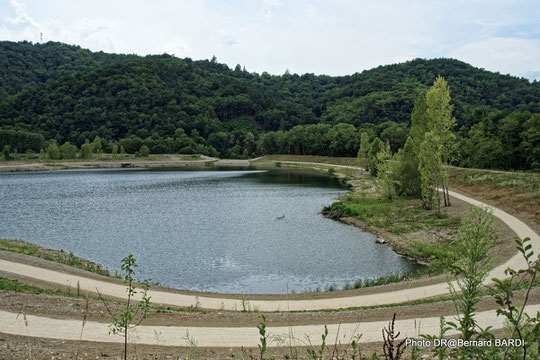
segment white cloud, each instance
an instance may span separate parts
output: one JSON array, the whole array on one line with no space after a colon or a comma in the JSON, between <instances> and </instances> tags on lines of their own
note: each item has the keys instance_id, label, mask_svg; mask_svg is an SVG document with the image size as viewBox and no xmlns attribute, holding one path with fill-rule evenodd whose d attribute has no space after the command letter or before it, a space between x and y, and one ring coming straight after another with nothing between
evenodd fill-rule
<instances>
[{"instance_id":1,"label":"white cloud","mask_svg":"<svg viewBox=\"0 0 540 360\"><path fill-rule=\"evenodd\" d=\"M284 5L282 0L263 0L262 3L262 13L265 18L269 21L272 19L273 13L274 8L283 7L283 4Z\"/></svg>"},{"instance_id":2,"label":"white cloud","mask_svg":"<svg viewBox=\"0 0 540 360\"><path fill-rule=\"evenodd\" d=\"M177 36L174 40L168 42L163 45L163 52L178 57L188 57L191 52L191 48L185 39L181 37Z\"/></svg>"},{"instance_id":3,"label":"white cloud","mask_svg":"<svg viewBox=\"0 0 540 360\"><path fill-rule=\"evenodd\" d=\"M311 4L311 3L307 5L304 10L304 13L306 17L314 17L318 15L318 12L316 8L313 4Z\"/></svg>"},{"instance_id":4,"label":"white cloud","mask_svg":"<svg viewBox=\"0 0 540 360\"><path fill-rule=\"evenodd\" d=\"M518 76L540 79L540 42L534 39L510 38L494 37L467 43L449 52L449 56L457 58L469 63L475 66L484 68L491 71L497 71L506 74L512 74Z\"/></svg>"},{"instance_id":5,"label":"white cloud","mask_svg":"<svg viewBox=\"0 0 540 360\"><path fill-rule=\"evenodd\" d=\"M104 18L91 19L89 18L82 18L70 26L64 22L56 19L48 19L44 21L39 21L30 16L24 3L14 0L10 0L10 4L16 14L16 17L5 17L3 26L0 34L4 37L13 40L33 40L37 42L41 33L43 34L44 41L53 40L78 45L89 48L93 50L100 50L112 52L124 51L125 47L122 43L114 38L111 34L110 30L118 22Z\"/></svg>"},{"instance_id":6,"label":"white cloud","mask_svg":"<svg viewBox=\"0 0 540 360\"><path fill-rule=\"evenodd\" d=\"M51 40L76 44L95 50L144 54L172 53L179 57L209 58L213 55L233 68L238 63L244 65L251 71L281 74L288 68L291 72L302 73L309 72L336 75L349 74L379 65L404 61L414 58L455 57L487 69L532 78L538 78L540 24L536 21L540 16L540 7L525 1L516 6L504 0L408 1L398 0L366 1L340 0L299 0L295 1L273 0L239 0L228 2L216 0L184 1L162 0L159 6L143 0L96 0L74 4L65 0L46 2L35 0L0 0L0 13L7 14L0 19L0 39L39 41L39 33L43 32L45 41Z\"/></svg>"}]
</instances>

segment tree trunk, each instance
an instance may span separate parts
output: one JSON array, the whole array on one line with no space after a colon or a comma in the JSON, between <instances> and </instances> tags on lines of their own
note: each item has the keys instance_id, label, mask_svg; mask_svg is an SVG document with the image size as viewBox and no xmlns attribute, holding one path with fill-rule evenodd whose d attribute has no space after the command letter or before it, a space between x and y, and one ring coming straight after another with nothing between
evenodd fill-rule
<instances>
[{"instance_id":1,"label":"tree trunk","mask_svg":"<svg viewBox=\"0 0 540 360\"><path fill-rule=\"evenodd\" d=\"M124 338L125 336L124 351L124 360L127 360L127 352L128 336L128 331L127 324L124 329L125 333Z\"/></svg>"}]
</instances>

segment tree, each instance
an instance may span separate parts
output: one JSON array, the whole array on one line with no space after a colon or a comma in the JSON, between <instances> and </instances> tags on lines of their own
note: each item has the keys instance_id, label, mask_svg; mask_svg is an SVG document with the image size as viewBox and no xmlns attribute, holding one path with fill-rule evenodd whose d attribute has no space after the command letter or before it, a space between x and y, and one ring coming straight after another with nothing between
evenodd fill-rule
<instances>
[{"instance_id":1,"label":"tree","mask_svg":"<svg viewBox=\"0 0 540 360\"><path fill-rule=\"evenodd\" d=\"M78 149L75 145L73 145L69 142L67 142L60 146L60 150L62 159L73 159L76 157Z\"/></svg>"},{"instance_id":2,"label":"tree","mask_svg":"<svg viewBox=\"0 0 540 360\"><path fill-rule=\"evenodd\" d=\"M141 157L148 157L150 152L150 151L147 145L142 145L140 149L136 154L136 156Z\"/></svg>"},{"instance_id":3,"label":"tree","mask_svg":"<svg viewBox=\"0 0 540 360\"><path fill-rule=\"evenodd\" d=\"M369 161L368 159L369 165L369 170L372 176L376 176L377 172L377 155L381 149L382 143L381 141L377 136L372 142L370 146L369 155L368 153Z\"/></svg>"},{"instance_id":4,"label":"tree","mask_svg":"<svg viewBox=\"0 0 540 360\"><path fill-rule=\"evenodd\" d=\"M92 156L92 146L88 140L87 139L83 145L81 145L81 158L86 159L90 159Z\"/></svg>"},{"instance_id":5,"label":"tree","mask_svg":"<svg viewBox=\"0 0 540 360\"><path fill-rule=\"evenodd\" d=\"M93 153L98 154L98 155L102 153L102 149L103 147L101 138L98 136L96 136L93 141L92 144L92 149Z\"/></svg>"},{"instance_id":6,"label":"tree","mask_svg":"<svg viewBox=\"0 0 540 360\"><path fill-rule=\"evenodd\" d=\"M429 131L429 126L427 114L426 93L420 93L417 98L411 115L411 124L410 135L412 142L413 152L417 154L419 153L421 143L423 142L425 133Z\"/></svg>"},{"instance_id":7,"label":"tree","mask_svg":"<svg viewBox=\"0 0 540 360\"><path fill-rule=\"evenodd\" d=\"M124 338L124 359L127 360L128 340L128 332L139 325L145 319L150 308L150 298L147 293L150 286L148 279L142 282L143 287L141 299L138 303L132 303L132 298L138 293L136 289L133 285L134 281L135 269L137 267L136 260L132 254L121 260L121 268L122 276L127 287L127 301L120 314L115 314L100 293L98 292L99 297L105 306L110 317L111 322L109 326L111 334L123 334Z\"/></svg>"},{"instance_id":8,"label":"tree","mask_svg":"<svg viewBox=\"0 0 540 360\"><path fill-rule=\"evenodd\" d=\"M418 153L414 151L413 141L411 137L408 137L403 148L399 150L397 154L394 157L392 173L397 181L397 194L417 197L421 197L421 178L419 168Z\"/></svg>"},{"instance_id":9,"label":"tree","mask_svg":"<svg viewBox=\"0 0 540 360\"><path fill-rule=\"evenodd\" d=\"M56 143L57 142L52 142L46 149L46 153L49 159L54 160L60 159L61 158L61 154L60 149Z\"/></svg>"},{"instance_id":10,"label":"tree","mask_svg":"<svg viewBox=\"0 0 540 360\"><path fill-rule=\"evenodd\" d=\"M435 132L439 138L441 149L441 160L444 167L440 180L444 199L445 206L450 206L450 200L448 190L448 177L447 168L449 161L451 161L455 152L455 136L452 130L455 126L456 120L452 115L453 106L450 102L451 98L449 88L447 82L439 75L433 85L426 94L426 113L428 120L428 126L430 130Z\"/></svg>"},{"instance_id":11,"label":"tree","mask_svg":"<svg viewBox=\"0 0 540 360\"><path fill-rule=\"evenodd\" d=\"M492 212L486 208L471 206L468 216L464 217L455 246L455 253L457 257L449 264L451 273L454 277L454 281L449 283L449 288L459 319L459 329L463 340L470 341L477 330L477 325L474 317L477 303L482 299L482 284L491 269L490 259L490 251L495 244L498 237L498 230L494 225L494 218Z\"/></svg>"},{"instance_id":12,"label":"tree","mask_svg":"<svg viewBox=\"0 0 540 360\"><path fill-rule=\"evenodd\" d=\"M527 166L532 169L536 171L540 171L540 114L533 114L523 125L524 130L521 134L521 137L523 140L522 146L524 150Z\"/></svg>"},{"instance_id":13,"label":"tree","mask_svg":"<svg viewBox=\"0 0 540 360\"><path fill-rule=\"evenodd\" d=\"M365 171L369 171L368 153L370 148L369 137L366 131L361 133L360 141L360 145L357 157L359 165L361 165L361 161L365 166Z\"/></svg>"},{"instance_id":14,"label":"tree","mask_svg":"<svg viewBox=\"0 0 540 360\"><path fill-rule=\"evenodd\" d=\"M425 138L420 147L419 158L419 169L421 177L421 190L423 206L427 209L433 209L435 204L435 198L437 201L438 212L440 215L440 194L437 190L437 186L440 185L443 169L441 159L441 149L440 138L431 131L425 134Z\"/></svg>"},{"instance_id":15,"label":"tree","mask_svg":"<svg viewBox=\"0 0 540 360\"><path fill-rule=\"evenodd\" d=\"M5 145L3 149L3 156L5 161L9 161L10 159L10 147L9 145Z\"/></svg>"},{"instance_id":16,"label":"tree","mask_svg":"<svg viewBox=\"0 0 540 360\"><path fill-rule=\"evenodd\" d=\"M118 146L117 144L113 144L112 146L112 150L111 155L112 153L112 158L115 159L118 157Z\"/></svg>"},{"instance_id":17,"label":"tree","mask_svg":"<svg viewBox=\"0 0 540 360\"><path fill-rule=\"evenodd\" d=\"M376 163L377 171L377 191L381 199L388 200L392 200L395 195L395 186L399 182L395 180L394 175L391 170L391 166L393 158L390 150L390 146L388 142L384 142L382 145L380 150L377 155L377 165Z\"/></svg>"}]
</instances>

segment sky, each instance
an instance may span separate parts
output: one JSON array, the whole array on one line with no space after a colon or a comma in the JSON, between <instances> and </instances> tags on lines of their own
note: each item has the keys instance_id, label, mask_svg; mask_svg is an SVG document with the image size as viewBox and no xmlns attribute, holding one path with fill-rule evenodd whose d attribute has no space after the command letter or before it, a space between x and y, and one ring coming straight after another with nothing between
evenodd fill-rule
<instances>
[{"instance_id":1,"label":"sky","mask_svg":"<svg viewBox=\"0 0 540 360\"><path fill-rule=\"evenodd\" d=\"M39 42L43 32L43 42L56 41L77 45L96 51L145 55L166 53L184 58L209 59L216 55L218 61L233 67L238 63L251 72L281 74L288 70L292 73L309 73L335 75L346 75L383 65L402 62L416 58L455 58L488 70L540 81L540 1L484 0L330 0L176 0L98 0L86 1L70 0L0 0L0 40Z\"/></svg>"}]
</instances>

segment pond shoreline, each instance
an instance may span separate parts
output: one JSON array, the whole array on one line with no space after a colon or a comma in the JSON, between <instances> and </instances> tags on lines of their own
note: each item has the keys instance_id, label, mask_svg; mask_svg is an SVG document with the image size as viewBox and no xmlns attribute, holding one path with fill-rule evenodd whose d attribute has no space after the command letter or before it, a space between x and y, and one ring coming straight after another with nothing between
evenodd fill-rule
<instances>
[{"instance_id":1,"label":"pond shoreline","mask_svg":"<svg viewBox=\"0 0 540 360\"><path fill-rule=\"evenodd\" d=\"M228 171L233 167L225 167L221 173L213 167L192 171L95 171L88 169L72 172L55 171L28 177L23 174L13 177L6 174L3 192L8 195L2 217L8 220L7 213L12 212L15 220L1 232L4 238L21 239L48 247L70 251L114 270L121 256L131 252L141 263L141 276L159 281L171 287L210 292L276 294L288 292L310 292L322 289L337 290L361 280L373 279L388 275L408 272L414 269L414 264L398 257L394 252L377 246L372 235L324 218L319 210L348 190L324 174L308 169L277 169L269 171ZM202 261L194 265L188 258L175 268L176 274L186 274L181 277L164 272L182 252ZM32 195L40 206L23 209L17 200ZM151 235L149 229L156 231L159 227L131 221L142 216L151 224L160 224L158 235ZM214 240L216 231L223 236L222 242ZM146 252L144 244L155 247L156 251ZM252 231L256 231L260 240L252 241ZM116 245L105 239L124 239ZM74 214L62 220L56 214ZM202 245L210 242L216 245L209 249ZM328 267L320 268L320 262L328 261ZM208 201L216 201L218 207L210 206ZM128 210L109 213L114 208ZM205 283L205 276L210 276L214 279ZM265 195L265 202L255 200ZM118 252L124 242L128 247ZM88 203L93 211L87 215ZM78 230L93 229L90 233ZM232 212L228 208L240 209Z\"/></svg>"}]
</instances>

